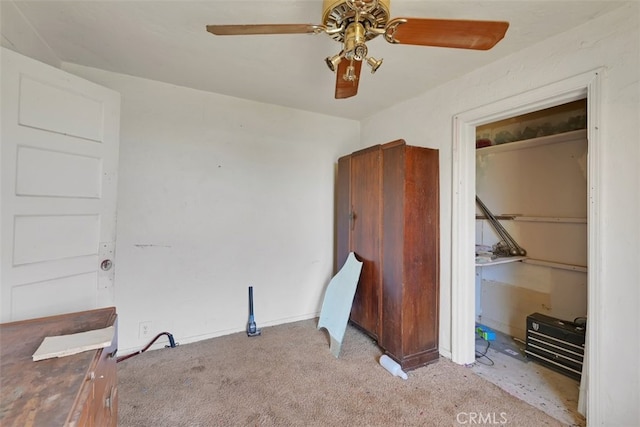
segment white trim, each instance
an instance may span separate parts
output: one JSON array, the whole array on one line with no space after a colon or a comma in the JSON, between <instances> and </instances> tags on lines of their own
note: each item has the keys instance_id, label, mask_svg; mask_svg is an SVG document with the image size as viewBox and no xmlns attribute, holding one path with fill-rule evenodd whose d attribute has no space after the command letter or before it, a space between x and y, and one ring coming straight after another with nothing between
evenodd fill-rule
<instances>
[{"instance_id":1,"label":"white trim","mask_svg":"<svg viewBox=\"0 0 640 427\"><path fill-rule=\"evenodd\" d=\"M603 401L600 383L600 365L602 360L599 356L600 352L605 350L600 344L600 337L605 336L602 330L603 306L603 288L602 269L602 260L600 248L602 224L601 205L600 200L602 160L602 144L600 140L602 93L601 84L605 69L601 68L593 72L591 80L587 83L588 163L587 175L588 181L588 220L587 224L588 232L588 264L589 272L587 278L588 306L587 311L589 326L587 330L587 379L587 418L591 425L603 425L602 411Z\"/></svg>"},{"instance_id":2,"label":"white trim","mask_svg":"<svg viewBox=\"0 0 640 427\"><path fill-rule=\"evenodd\" d=\"M440 356L441 356L447 359L452 359L452 355L450 351L439 348L439 352Z\"/></svg>"},{"instance_id":3,"label":"white trim","mask_svg":"<svg viewBox=\"0 0 640 427\"><path fill-rule=\"evenodd\" d=\"M601 76L604 69L600 68L567 79L458 114L453 118L452 181L451 314L451 353L453 361L460 364L469 364L475 361L474 323L475 319L475 279L474 262L475 232L475 127L484 124L586 98L588 103L588 256L588 311L589 325L587 329L588 355L589 364L587 374L589 380L588 393L587 418L592 425L600 425L601 409L599 367L600 360L598 344L602 335L601 328L602 308L597 302L602 300L602 289L595 285L601 282L601 259L598 253L602 217L600 213L599 194L602 163L599 137L601 96L600 89Z\"/></svg>"}]
</instances>

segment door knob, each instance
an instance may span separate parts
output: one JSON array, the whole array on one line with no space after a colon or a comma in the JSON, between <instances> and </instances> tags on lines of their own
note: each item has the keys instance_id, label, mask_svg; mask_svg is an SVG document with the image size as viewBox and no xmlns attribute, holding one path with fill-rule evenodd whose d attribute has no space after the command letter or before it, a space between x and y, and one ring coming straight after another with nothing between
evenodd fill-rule
<instances>
[{"instance_id":1,"label":"door knob","mask_svg":"<svg viewBox=\"0 0 640 427\"><path fill-rule=\"evenodd\" d=\"M113 264L113 263L110 259L106 259L101 262L100 267L103 271L107 271L111 269Z\"/></svg>"}]
</instances>

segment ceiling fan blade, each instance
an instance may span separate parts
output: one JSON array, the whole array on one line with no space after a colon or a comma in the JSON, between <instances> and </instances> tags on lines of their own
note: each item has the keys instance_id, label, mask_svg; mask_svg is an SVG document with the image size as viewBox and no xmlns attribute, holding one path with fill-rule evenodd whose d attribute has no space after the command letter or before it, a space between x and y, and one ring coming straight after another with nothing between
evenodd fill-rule
<instances>
[{"instance_id":1,"label":"ceiling fan blade","mask_svg":"<svg viewBox=\"0 0 640 427\"><path fill-rule=\"evenodd\" d=\"M503 38L509 26L509 22L497 21L483 21L415 18L395 18L387 23L385 37L391 43L454 48L484 50L490 49Z\"/></svg>"},{"instance_id":2,"label":"ceiling fan blade","mask_svg":"<svg viewBox=\"0 0 640 427\"><path fill-rule=\"evenodd\" d=\"M270 34L289 34L312 33L319 31L319 26L310 24L251 24L247 25L207 25L206 27L207 31L215 35L247 35Z\"/></svg>"},{"instance_id":3,"label":"ceiling fan blade","mask_svg":"<svg viewBox=\"0 0 640 427\"><path fill-rule=\"evenodd\" d=\"M336 73L335 99L343 99L355 96L358 91L358 86L360 78L360 74L362 65L362 61L353 61L355 80L351 81L345 80L343 76L347 73L347 69L350 65L350 60L343 59L338 65Z\"/></svg>"}]
</instances>

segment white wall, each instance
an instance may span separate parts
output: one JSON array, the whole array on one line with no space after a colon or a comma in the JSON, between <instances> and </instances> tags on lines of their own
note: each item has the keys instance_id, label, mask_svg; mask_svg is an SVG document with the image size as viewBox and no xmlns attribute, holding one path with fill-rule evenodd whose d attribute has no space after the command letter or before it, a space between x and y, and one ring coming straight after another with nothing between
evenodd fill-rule
<instances>
[{"instance_id":1,"label":"white wall","mask_svg":"<svg viewBox=\"0 0 640 427\"><path fill-rule=\"evenodd\" d=\"M248 314L248 285L254 286L255 312L259 327L314 317L319 311L324 290L333 272L334 244L334 165L338 157L354 150L359 142L359 122L352 121L242 100L64 63L64 69L122 93L122 103L116 263L116 299L119 316L119 335L121 352L146 344L157 332L168 330L182 343L244 330ZM139 322L150 322L151 337L139 338Z\"/></svg>"},{"instance_id":2,"label":"white wall","mask_svg":"<svg viewBox=\"0 0 640 427\"><path fill-rule=\"evenodd\" d=\"M640 286L640 227L640 177L638 165L640 158L640 130L638 125L640 117L639 76L640 37L639 4L635 3L614 11L598 19L496 62L403 103L382 111L362 122L361 142L363 146L403 137L410 144L440 149L441 173L441 353L451 353L451 253L452 151L452 118L456 114L604 66L601 138L602 165L600 189L602 213L601 267L605 290L601 306L603 313L603 342L598 343L597 369L601 378L600 422L609 425L636 425L640 419L640 368L638 362L640 351Z\"/></svg>"}]
</instances>

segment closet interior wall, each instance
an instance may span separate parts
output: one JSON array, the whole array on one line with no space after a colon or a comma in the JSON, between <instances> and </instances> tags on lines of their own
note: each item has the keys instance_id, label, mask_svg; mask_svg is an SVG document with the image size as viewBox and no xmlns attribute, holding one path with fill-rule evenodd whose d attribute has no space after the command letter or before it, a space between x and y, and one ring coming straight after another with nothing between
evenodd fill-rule
<instances>
[{"instance_id":1,"label":"closet interior wall","mask_svg":"<svg viewBox=\"0 0 640 427\"><path fill-rule=\"evenodd\" d=\"M585 100L563 106L550 117L537 112L530 120L521 119L477 129L479 138L487 140L526 138L476 149L476 190L479 197L495 216L501 216L500 222L514 238L527 252L527 259L519 262L476 267L476 318L478 322L514 337L525 339L526 317L535 312L570 321L587 314L587 135L585 129L570 129L582 126L581 111L586 115ZM478 208L476 223L476 244L492 246L500 239ZM548 135L555 129L561 133Z\"/></svg>"}]
</instances>

